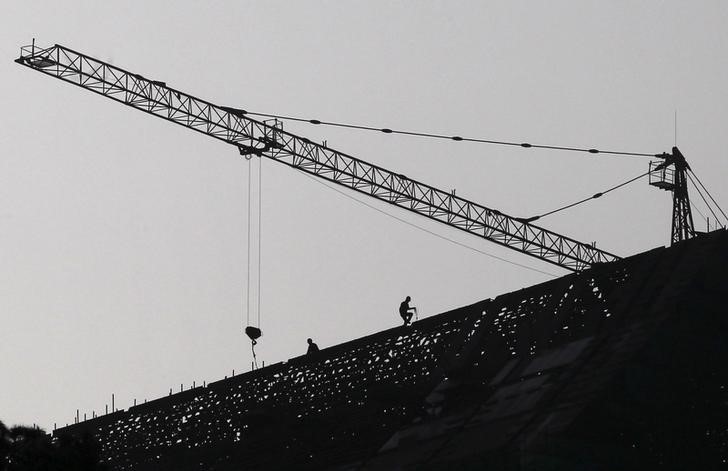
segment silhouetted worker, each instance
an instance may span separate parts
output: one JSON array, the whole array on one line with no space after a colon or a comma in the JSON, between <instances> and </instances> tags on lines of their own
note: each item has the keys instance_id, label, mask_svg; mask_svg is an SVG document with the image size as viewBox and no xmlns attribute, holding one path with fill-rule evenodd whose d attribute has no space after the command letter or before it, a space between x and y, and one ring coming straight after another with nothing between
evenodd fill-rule
<instances>
[{"instance_id":1,"label":"silhouetted worker","mask_svg":"<svg viewBox=\"0 0 728 471\"><path fill-rule=\"evenodd\" d=\"M409 325L414 312L416 314L416 307L410 307L409 304L411 300L410 296L407 296L405 300L400 304L399 311L400 315L403 319L405 325Z\"/></svg>"},{"instance_id":2,"label":"silhouetted worker","mask_svg":"<svg viewBox=\"0 0 728 471\"><path fill-rule=\"evenodd\" d=\"M308 343L308 347L307 354L310 355L319 352L319 348L316 343L313 342L311 338L306 339Z\"/></svg>"}]
</instances>

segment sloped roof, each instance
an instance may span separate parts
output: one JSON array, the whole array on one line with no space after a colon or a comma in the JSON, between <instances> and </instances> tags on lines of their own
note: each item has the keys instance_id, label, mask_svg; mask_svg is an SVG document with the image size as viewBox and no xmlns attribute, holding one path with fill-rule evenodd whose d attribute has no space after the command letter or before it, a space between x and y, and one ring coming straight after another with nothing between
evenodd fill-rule
<instances>
[{"instance_id":1,"label":"sloped roof","mask_svg":"<svg viewBox=\"0 0 728 471\"><path fill-rule=\"evenodd\" d=\"M440 469L444 468L533 469L680 469L701 459L705 470L719 465L728 455L728 378L724 292L727 288L728 234L722 229L668 248L661 248L427 318L409 327L398 327L268 367L57 430L55 434L93 432L101 441L106 459L117 470L266 469Z\"/></svg>"}]
</instances>

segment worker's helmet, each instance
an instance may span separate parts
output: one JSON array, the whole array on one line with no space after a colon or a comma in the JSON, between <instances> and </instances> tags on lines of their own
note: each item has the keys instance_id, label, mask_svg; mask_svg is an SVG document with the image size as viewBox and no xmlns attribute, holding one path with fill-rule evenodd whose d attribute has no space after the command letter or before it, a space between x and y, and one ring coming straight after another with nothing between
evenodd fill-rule
<instances>
[{"instance_id":1,"label":"worker's helmet","mask_svg":"<svg viewBox=\"0 0 728 471\"><path fill-rule=\"evenodd\" d=\"M310 338L308 338L307 341L310 345L312 343L312 339Z\"/></svg>"},{"instance_id":2,"label":"worker's helmet","mask_svg":"<svg viewBox=\"0 0 728 471\"><path fill-rule=\"evenodd\" d=\"M407 296L406 299L406 301L410 301L411 300L410 296Z\"/></svg>"}]
</instances>

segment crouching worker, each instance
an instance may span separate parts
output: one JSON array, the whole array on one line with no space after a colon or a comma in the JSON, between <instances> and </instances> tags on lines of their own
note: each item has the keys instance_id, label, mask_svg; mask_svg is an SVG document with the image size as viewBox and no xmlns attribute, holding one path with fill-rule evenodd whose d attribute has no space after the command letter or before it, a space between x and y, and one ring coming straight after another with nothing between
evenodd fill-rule
<instances>
[{"instance_id":1,"label":"crouching worker","mask_svg":"<svg viewBox=\"0 0 728 471\"><path fill-rule=\"evenodd\" d=\"M409 303L410 303L411 299L408 295L405 300L400 304L399 311L401 317L402 317L405 326L410 324L413 314L417 313L416 307L410 307Z\"/></svg>"}]
</instances>

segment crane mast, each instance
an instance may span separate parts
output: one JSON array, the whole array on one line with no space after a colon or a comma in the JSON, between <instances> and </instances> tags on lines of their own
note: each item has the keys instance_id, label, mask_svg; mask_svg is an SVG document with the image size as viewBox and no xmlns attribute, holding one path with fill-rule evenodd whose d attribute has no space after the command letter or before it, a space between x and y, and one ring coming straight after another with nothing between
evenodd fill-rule
<instances>
[{"instance_id":1,"label":"crane mast","mask_svg":"<svg viewBox=\"0 0 728 471\"><path fill-rule=\"evenodd\" d=\"M365 194L517 251L572 271L581 271L595 264L613 261L620 258L596 247L539 227L519 218L509 216L495 209L489 208L391 171L285 131L277 122L273 124L252 119L242 110L216 105L167 86L164 82L151 80L57 44L49 48L22 47L17 63L68 82L132 107L173 122L236 146L242 155L256 155L278 161L296 169Z\"/></svg>"},{"instance_id":2,"label":"crane mast","mask_svg":"<svg viewBox=\"0 0 728 471\"><path fill-rule=\"evenodd\" d=\"M673 147L671 154L664 153L655 157L663 158L662 162L656 161L650 162L650 185L672 192L673 196L673 203L671 233L671 245L696 236L688 193L687 178L687 172L690 168L683 155L677 147Z\"/></svg>"}]
</instances>

